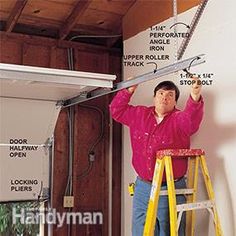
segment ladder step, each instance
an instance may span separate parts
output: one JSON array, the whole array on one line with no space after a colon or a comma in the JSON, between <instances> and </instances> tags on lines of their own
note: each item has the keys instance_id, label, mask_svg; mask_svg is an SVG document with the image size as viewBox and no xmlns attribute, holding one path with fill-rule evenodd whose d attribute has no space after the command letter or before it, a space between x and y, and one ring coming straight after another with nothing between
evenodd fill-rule
<instances>
[{"instance_id":1,"label":"ladder step","mask_svg":"<svg viewBox=\"0 0 236 236\"><path fill-rule=\"evenodd\" d=\"M201 149L163 149L165 150L160 150L156 152L157 157L161 159L162 158L165 156L175 156L175 158L182 158L184 157L189 158L190 156L194 157L202 155L205 155L205 152Z\"/></svg>"},{"instance_id":2,"label":"ladder step","mask_svg":"<svg viewBox=\"0 0 236 236\"><path fill-rule=\"evenodd\" d=\"M208 200L206 201L197 202L193 203L189 203L176 205L177 212L181 211L185 211L201 209L207 209L215 207L215 205L214 201Z\"/></svg>"},{"instance_id":3,"label":"ladder step","mask_svg":"<svg viewBox=\"0 0 236 236\"><path fill-rule=\"evenodd\" d=\"M194 192L194 189L175 189L175 191L176 195L191 194L195 193ZM168 191L166 190L161 190L160 193L160 195L168 195Z\"/></svg>"}]
</instances>

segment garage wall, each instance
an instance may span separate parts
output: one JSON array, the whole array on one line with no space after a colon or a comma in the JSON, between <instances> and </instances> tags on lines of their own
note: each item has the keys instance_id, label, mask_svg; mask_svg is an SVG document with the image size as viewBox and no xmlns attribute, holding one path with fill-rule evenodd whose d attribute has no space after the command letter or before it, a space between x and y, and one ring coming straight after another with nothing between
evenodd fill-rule
<instances>
[{"instance_id":1,"label":"garage wall","mask_svg":"<svg viewBox=\"0 0 236 236\"><path fill-rule=\"evenodd\" d=\"M236 233L236 207L234 199L236 192L235 154L236 152L236 111L235 107L236 99L235 91L236 83L235 77L236 55L235 39L236 33L234 11L236 4L235 0L229 0L223 4L221 0L209 1L184 57L188 58L202 53L206 54L206 63L191 69L192 73L201 73L213 74L209 80L213 80L212 85L207 85L203 86L203 94L205 101L205 115L204 120L198 134L192 138L192 147L204 149L206 151L207 161L215 192L217 206L224 234L228 236L234 236ZM132 171L131 160L131 150L128 129L124 127L123 172L122 176L123 184L123 199L122 197L123 209L122 215L123 223L123 235L128 236L131 231L131 216L132 198L128 195L127 190L128 183L135 181L136 174ZM189 94L189 86L180 85L181 72L160 78L155 81L145 83L140 85L132 99L132 104L141 104L148 105L152 104L152 92L155 85L162 80L173 80L179 86L182 96L178 105L182 109ZM131 54L150 54L149 45L149 36L150 32L148 28L124 42L124 55ZM209 218L207 212L202 212L197 215L197 220L196 235L214 235L214 233L211 220L209 225ZM142 74L150 71L154 68L149 63L142 66L124 66L124 77L126 77ZM161 67L174 61L174 56L175 48L171 42L171 46L165 48L165 53L170 55L170 60L165 62L156 60L158 67ZM179 15L178 21L189 24L193 16L196 11L196 7ZM164 25L169 27L173 22L173 18L169 19L158 24L158 26ZM200 192L201 199L205 196L205 191L201 187ZM182 26L178 26L178 32L183 31ZM164 52L154 52L158 55ZM182 40L178 39L179 46Z\"/></svg>"},{"instance_id":2,"label":"garage wall","mask_svg":"<svg viewBox=\"0 0 236 236\"><path fill-rule=\"evenodd\" d=\"M121 167L120 150L120 132L119 125L115 124L113 128L116 135L110 139L110 118L108 107L110 100L110 96L104 96L85 103L86 105L93 106L103 112L103 119L96 110L79 105L75 106L74 155L73 169L74 173L73 188L73 193L75 197L75 205L72 211L77 212L84 212L86 211L103 213L103 225L74 225L71 229L72 235L108 235L109 231L109 220L114 219L110 222L114 225L110 231L113 235L120 235L120 171ZM103 73L116 74L119 82L121 72L120 55L119 51L97 46L80 44L37 37L11 33L9 34L0 32L1 37L0 46L0 62L13 64L37 66L61 69L68 69L67 52L67 48L72 47L74 50L75 70ZM67 109L63 109L60 114L58 120L55 130L55 151L53 175L53 208L56 208L57 212L64 212L69 210L63 207L63 198L67 182L68 166L68 118ZM95 148L95 161L91 170L84 178L78 178L79 175L85 171L88 165L88 152L95 141L101 134L101 129L105 130L101 140ZM53 235L67 235L68 229L67 224L59 228L55 225ZM113 141L113 154L111 157L111 152L110 146ZM109 202L109 194L114 196L112 202ZM111 163L118 168L111 169ZM110 178L113 184L109 187ZM104 127L101 126L103 120ZM109 203L111 208L109 212Z\"/></svg>"}]
</instances>

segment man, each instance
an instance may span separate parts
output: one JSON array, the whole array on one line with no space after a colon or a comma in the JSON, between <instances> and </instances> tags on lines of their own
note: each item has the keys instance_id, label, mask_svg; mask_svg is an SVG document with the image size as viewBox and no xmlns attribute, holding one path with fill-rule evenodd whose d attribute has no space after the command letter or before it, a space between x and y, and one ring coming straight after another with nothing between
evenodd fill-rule
<instances>
[{"instance_id":1,"label":"man","mask_svg":"<svg viewBox=\"0 0 236 236\"><path fill-rule=\"evenodd\" d=\"M133 152L132 161L133 166L138 176L135 185L135 190L133 202L132 231L132 236L142 236L146 217L146 213L151 189L151 184L153 176L155 164L155 155L158 150L167 149L175 149L190 148L190 136L197 131L201 122L203 115L203 99L201 95L201 86L198 79L194 78L195 83L192 84L190 96L183 111L176 109L176 105L179 97L179 89L172 81L165 81L158 84L154 90L154 106L150 107L129 105L129 101L137 86L135 86L119 91L110 105L110 111L113 118L117 121L128 126L130 130L131 142ZM166 236L170 235L169 226L168 196L160 196L155 231L155 236ZM172 162L176 188L186 188L185 177L187 169L187 159L176 158ZM179 229L179 235L185 235L185 217L183 216ZM185 203L185 199L184 195L177 195L177 204ZM161 189L165 190L167 187L164 177Z\"/></svg>"}]
</instances>

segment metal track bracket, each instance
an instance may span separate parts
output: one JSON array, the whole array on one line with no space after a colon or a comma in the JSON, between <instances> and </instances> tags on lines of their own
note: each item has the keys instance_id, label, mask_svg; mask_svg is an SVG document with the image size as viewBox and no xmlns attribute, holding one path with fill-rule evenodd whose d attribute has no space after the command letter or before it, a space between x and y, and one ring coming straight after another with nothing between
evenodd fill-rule
<instances>
[{"instance_id":1,"label":"metal track bracket","mask_svg":"<svg viewBox=\"0 0 236 236\"><path fill-rule=\"evenodd\" d=\"M108 89L100 88L96 90L91 91L87 93L83 92L83 93L73 98L63 101L59 101L58 103L62 104L63 108L67 107L81 103L92 99L95 98L115 92L119 91L119 90L133 86L138 84L158 78L187 68L201 64L205 62L204 58L204 54L202 54L197 56L177 62L159 69L147 73L136 77L130 80L123 81L118 83L114 85L112 89Z\"/></svg>"}]
</instances>

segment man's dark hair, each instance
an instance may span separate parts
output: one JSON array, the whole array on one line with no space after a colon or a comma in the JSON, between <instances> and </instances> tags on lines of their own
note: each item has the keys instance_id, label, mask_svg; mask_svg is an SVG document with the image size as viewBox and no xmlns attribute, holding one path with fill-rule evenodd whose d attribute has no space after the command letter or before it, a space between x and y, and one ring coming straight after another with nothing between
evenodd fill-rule
<instances>
[{"instance_id":1,"label":"man's dark hair","mask_svg":"<svg viewBox=\"0 0 236 236\"><path fill-rule=\"evenodd\" d=\"M164 81L160 83L155 87L154 92L154 98L155 96L157 91L161 89L166 90L174 90L175 92L175 99L176 103L179 97L180 93L180 92L177 86L171 81Z\"/></svg>"}]
</instances>

